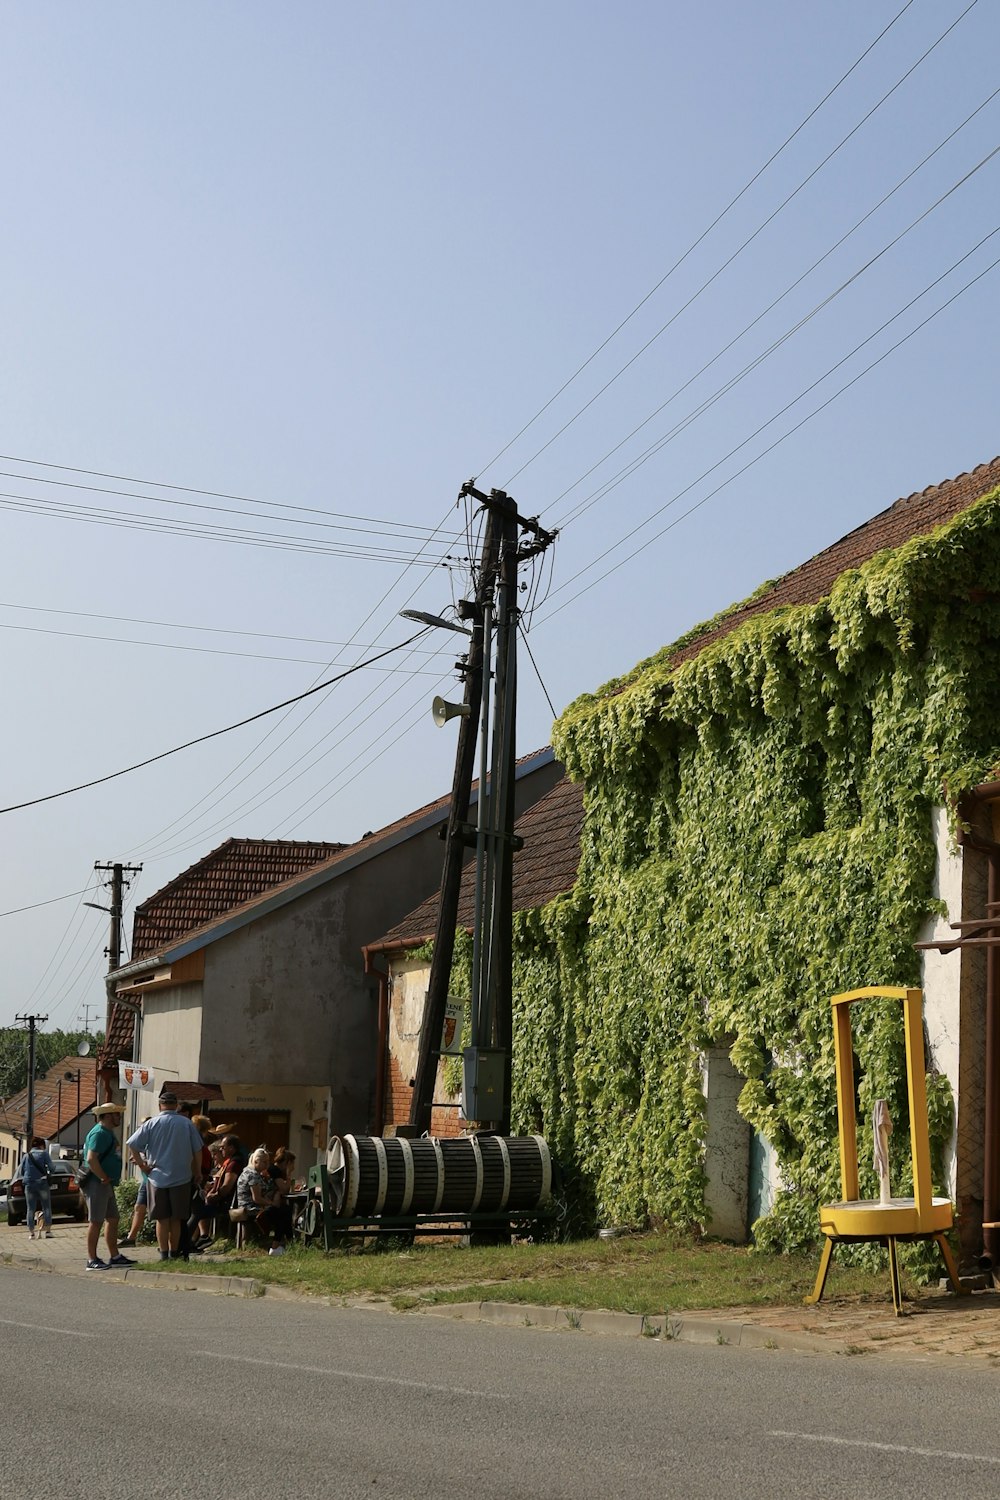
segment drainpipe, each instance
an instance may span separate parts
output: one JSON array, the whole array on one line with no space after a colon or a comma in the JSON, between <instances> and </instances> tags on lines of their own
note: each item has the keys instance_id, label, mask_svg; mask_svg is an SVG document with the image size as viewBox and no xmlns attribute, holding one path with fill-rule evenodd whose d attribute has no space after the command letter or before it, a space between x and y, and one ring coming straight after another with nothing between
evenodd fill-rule
<instances>
[{"instance_id":1,"label":"drainpipe","mask_svg":"<svg viewBox=\"0 0 1000 1500\"><path fill-rule=\"evenodd\" d=\"M997 1177L1000 1164L1000 1142L997 1137L1000 1126L1000 967L997 947L992 944L986 947L984 1160L983 1179L983 1219L985 1225L995 1225L1000 1217L1000 1182ZM962 831L961 843L985 853L988 858L987 915L995 915L998 909L1000 843L977 834ZM984 1259L991 1266L997 1265L1000 1257L1000 1234L996 1228L983 1228ZM977 789L971 795L980 801L986 801L1000 792L1000 785L993 784Z\"/></svg>"}]
</instances>

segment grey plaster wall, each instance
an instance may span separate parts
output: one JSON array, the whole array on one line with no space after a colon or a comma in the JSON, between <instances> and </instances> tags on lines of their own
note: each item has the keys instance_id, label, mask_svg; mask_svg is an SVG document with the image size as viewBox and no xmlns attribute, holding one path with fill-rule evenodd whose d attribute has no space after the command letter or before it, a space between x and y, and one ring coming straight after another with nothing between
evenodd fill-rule
<instances>
[{"instance_id":1,"label":"grey plaster wall","mask_svg":"<svg viewBox=\"0 0 1000 1500\"><path fill-rule=\"evenodd\" d=\"M178 1054L168 1059L176 1075L220 1082L243 1080L274 1086L312 1086L329 1079L332 1132L367 1132L372 1125L377 1038L377 981L364 975L362 948L378 939L438 887L443 863L442 820L206 946L204 978L196 989L195 1015L179 1031L175 1014L188 998L167 992L150 1003L150 1016L160 1049ZM517 783L517 809L531 805L555 785L563 769L553 760Z\"/></svg>"}]
</instances>

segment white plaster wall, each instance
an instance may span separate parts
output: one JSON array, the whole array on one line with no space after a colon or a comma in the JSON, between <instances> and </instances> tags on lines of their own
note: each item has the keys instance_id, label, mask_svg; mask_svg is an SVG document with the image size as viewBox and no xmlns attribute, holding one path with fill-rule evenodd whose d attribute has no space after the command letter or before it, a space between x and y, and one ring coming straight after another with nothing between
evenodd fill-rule
<instances>
[{"instance_id":1,"label":"white plaster wall","mask_svg":"<svg viewBox=\"0 0 1000 1500\"><path fill-rule=\"evenodd\" d=\"M142 1063L154 1069L157 1074L157 1094L161 1084L174 1079L195 1080L199 1078L202 1024L202 983L192 983L173 987L160 994L144 994L140 1050Z\"/></svg>"},{"instance_id":2,"label":"white plaster wall","mask_svg":"<svg viewBox=\"0 0 1000 1500\"><path fill-rule=\"evenodd\" d=\"M959 1101L960 1032L962 967L960 953L943 954L925 950L922 954L922 985L924 993L924 1016L928 1048L927 1065L948 1077L955 1100ZM933 828L937 858L933 895L947 904L947 915L930 917L920 931L919 940L953 939L956 935L948 923L961 919L963 906L963 858L949 829L946 809L939 807L933 810ZM947 1192L954 1199L956 1195L956 1131L954 1127L944 1156Z\"/></svg>"},{"instance_id":3,"label":"white plaster wall","mask_svg":"<svg viewBox=\"0 0 1000 1500\"><path fill-rule=\"evenodd\" d=\"M430 971L429 963L423 960L397 959L391 962L391 998L389 1018L389 1050L404 1077L412 1077L415 1072L419 1048L419 1038Z\"/></svg>"}]
</instances>

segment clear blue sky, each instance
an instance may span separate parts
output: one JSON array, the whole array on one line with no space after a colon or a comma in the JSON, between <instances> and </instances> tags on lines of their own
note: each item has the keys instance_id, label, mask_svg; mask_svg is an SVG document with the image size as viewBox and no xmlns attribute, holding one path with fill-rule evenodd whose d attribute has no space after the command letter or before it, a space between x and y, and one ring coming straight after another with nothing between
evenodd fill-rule
<instances>
[{"instance_id":1,"label":"clear blue sky","mask_svg":"<svg viewBox=\"0 0 1000 1500\"><path fill-rule=\"evenodd\" d=\"M981 0L864 124L858 124L962 13L967 0L915 0L709 234L699 238L899 13L903 0L837 6L794 3L413 5L178 4L167 7L4 5L0 394L4 806L97 777L305 690L335 660L340 668L406 637L398 608L442 609L468 587L462 567L426 567L427 556L467 553L454 495L465 478L511 489L523 511L562 529L531 627L530 645L557 711L898 498L996 455L997 272L991 272L770 454L763 451L999 257L1000 196L999 99L941 144L996 88L997 7ZM86 889L95 859L144 862L139 901L230 835L352 840L448 790L455 734L434 729L427 705L440 686L455 695L449 641L436 637L282 719L247 729L87 793L3 816L2 912ZM0 1024L29 1008L64 1026L103 1000L105 921L74 898L0 920ZM522 662L519 749L547 744L552 716L527 659ZM242 528L278 538L278 548L121 525L138 516L149 526ZM663 278L654 294L500 459L486 467ZM673 439L605 495L600 486L675 427ZM152 480L271 502L268 507L155 488ZM801 322L799 329L692 422L692 414ZM937 153L836 249L831 248L937 147ZM130 476L132 484L35 466L42 463ZM968 173L975 174L882 255L878 254ZM126 496L62 487L43 479L126 490ZM585 478L641 421L667 407Z\"/></svg>"}]
</instances>

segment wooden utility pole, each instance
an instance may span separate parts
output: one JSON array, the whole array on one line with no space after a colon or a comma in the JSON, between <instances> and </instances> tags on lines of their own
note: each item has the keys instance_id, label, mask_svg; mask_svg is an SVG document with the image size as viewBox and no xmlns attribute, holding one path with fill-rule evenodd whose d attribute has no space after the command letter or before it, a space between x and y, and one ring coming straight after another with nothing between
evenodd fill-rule
<instances>
[{"instance_id":1,"label":"wooden utility pole","mask_svg":"<svg viewBox=\"0 0 1000 1500\"><path fill-rule=\"evenodd\" d=\"M468 842L467 820L476 752L478 717L482 699L484 664L485 609L493 594L499 551L500 529L492 509L487 517L472 624L472 635L464 669L465 687L448 821L441 889L430 974L422 1023L410 1115L410 1129L418 1135L430 1129L432 1103L452 964L464 852Z\"/></svg>"},{"instance_id":2,"label":"wooden utility pole","mask_svg":"<svg viewBox=\"0 0 1000 1500\"><path fill-rule=\"evenodd\" d=\"M413 1135L428 1131L453 957L464 848L476 844L475 914L473 932L473 991L471 997L471 1045L463 1052L465 1116L509 1134L512 1036L511 964L512 862L514 852L517 587L518 562L543 550L555 539L532 519L521 517L513 500L501 490L485 495L470 482L461 489L488 512L473 613L473 634L465 668L466 688L459 734L440 901L408 1129ZM476 829L467 824L480 708L482 712L482 756ZM492 735L489 722L489 684L495 675ZM535 540L519 547L520 530L531 532ZM496 643L496 669L492 671L494 639Z\"/></svg>"},{"instance_id":3,"label":"wooden utility pole","mask_svg":"<svg viewBox=\"0 0 1000 1500\"><path fill-rule=\"evenodd\" d=\"M28 1047L27 1099L25 1128L26 1138L26 1150L34 1133L34 1092L36 1057L36 1028L47 1021L48 1017L34 1014L16 1016L15 1021L27 1023L29 1040Z\"/></svg>"},{"instance_id":4,"label":"wooden utility pole","mask_svg":"<svg viewBox=\"0 0 1000 1500\"><path fill-rule=\"evenodd\" d=\"M128 866L120 862L106 863L95 862L94 870L111 876L111 907L105 907L89 902L83 904L110 912L109 944L104 953L108 958L108 973L112 972L121 966L121 936L123 901L124 892L129 883L125 876L141 873L142 866ZM105 1036L110 1035L111 1015L111 1002L109 998L107 1006Z\"/></svg>"}]
</instances>

